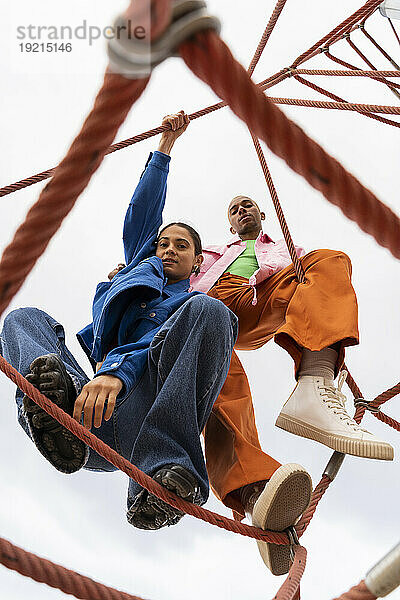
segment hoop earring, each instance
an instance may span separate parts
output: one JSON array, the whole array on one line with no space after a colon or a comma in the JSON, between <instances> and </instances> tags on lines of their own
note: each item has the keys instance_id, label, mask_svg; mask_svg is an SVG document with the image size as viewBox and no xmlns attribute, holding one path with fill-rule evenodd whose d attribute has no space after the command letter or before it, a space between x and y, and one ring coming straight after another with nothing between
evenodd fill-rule
<instances>
[{"instance_id":1,"label":"hoop earring","mask_svg":"<svg viewBox=\"0 0 400 600\"><path fill-rule=\"evenodd\" d=\"M197 264L195 267L194 265L192 272L193 272L195 277L197 277L199 275L200 271L200 268Z\"/></svg>"}]
</instances>

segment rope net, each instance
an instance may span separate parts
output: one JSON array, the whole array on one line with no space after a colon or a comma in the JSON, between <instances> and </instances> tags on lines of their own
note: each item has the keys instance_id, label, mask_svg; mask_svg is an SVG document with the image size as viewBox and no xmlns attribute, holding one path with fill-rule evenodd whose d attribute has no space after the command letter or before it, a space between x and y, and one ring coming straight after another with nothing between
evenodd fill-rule
<instances>
[{"instance_id":1,"label":"rope net","mask_svg":"<svg viewBox=\"0 0 400 600\"><path fill-rule=\"evenodd\" d=\"M248 126L299 281L304 281L304 272L296 252L260 142L264 141L271 150L324 195L328 201L340 207L343 212L396 257L400 259L400 218L284 114L275 104L288 104L326 109L349 110L399 128L400 122L387 119L376 113L395 115L400 113L398 106L351 103L307 80L301 76L363 77L385 85L398 99L400 84L388 80L399 76L398 71L378 70L351 38L351 34L360 29L368 41L398 70L398 65L365 29L365 24L382 0L369 0L360 8L294 60L290 67L283 68L257 85L250 79L287 1L278 0L247 71L233 57L229 49L215 32L209 31L199 33L180 45L179 52L187 66L223 100L189 115L192 121L227 106ZM112 141L132 106L145 89L149 79L127 79L107 72L92 110L66 156L58 166L1 188L1 197L52 177L3 254L0 263L0 315L4 312L97 169L105 156L165 131L167 127L157 127L112 145ZM289 544L287 534L266 531L237 522L185 501L167 490L122 457L51 402L0 356L0 368L19 388L62 425L151 493L184 512L218 527L255 539L276 544ZM0 562L9 568L80 598L93 599L140 600L140 598L108 587L21 549L0 537ZM333 102L266 97L264 91L291 77L318 93L332 98ZM294 562L286 580L276 594L273 600L292 600L300 597L300 581L306 564L306 551L301 545L294 545ZM380 411L380 406L400 392L400 382L370 402L356 407L355 420L359 423L368 409L379 420L400 431L400 424ZM298 537L303 535L333 478L325 473L313 492L311 503L296 526ZM152 1L152 38L159 36L169 27L171 2L167 0ZM371 70L362 69L333 55L329 49L343 39ZM298 67L319 54L347 70L307 69ZM340 598L376 599L362 582ZM346 381L357 400L363 397L350 373ZM126 11L127 16L143 8L143 0L131 4Z\"/></svg>"}]
</instances>

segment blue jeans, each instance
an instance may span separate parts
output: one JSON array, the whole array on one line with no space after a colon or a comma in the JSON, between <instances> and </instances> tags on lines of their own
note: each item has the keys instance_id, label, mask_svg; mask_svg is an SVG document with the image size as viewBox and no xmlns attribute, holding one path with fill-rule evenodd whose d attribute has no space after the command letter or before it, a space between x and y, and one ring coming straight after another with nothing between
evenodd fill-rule
<instances>
[{"instance_id":1,"label":"blue jeans","mask_svg":"<svg viewBox=\"0 0 400 600\"><path fill-rule=\"evenodd\" d=\"M118 398L112 418L93 431L99 438L151 477L161 467L171 464L178 464L188 469L196 478L199 484L202 504L207 500L209 491L208 478L200 440L200 435L226 378L237 333L237 317L219 301L202 294L191 298L166 321L154 338L150 346L147 366L131 392ZM0 339L0 349L4 358L25 376L30 370L30 364L36 357L51 353L59 354L78 392L89 379L66 346L64 328L56 320L37 308L22 308L13 311L6 317ZM91 449L85 468L96 471L115 471L115 467ZM22 404L23 392L17 388L18 421L29 436L29 430ZM141 488L135 481L129 480L128 509Z\"/></svg>"}]
</instances>

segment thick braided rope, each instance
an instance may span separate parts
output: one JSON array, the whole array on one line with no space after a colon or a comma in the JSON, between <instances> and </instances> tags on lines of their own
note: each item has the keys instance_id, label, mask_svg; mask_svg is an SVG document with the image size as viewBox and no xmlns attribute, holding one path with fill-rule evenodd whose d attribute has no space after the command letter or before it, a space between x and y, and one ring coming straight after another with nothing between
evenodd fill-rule
<instances>
[{"instance_id":1,"label":"thick braided rope","mask_svg":"<svg viewBox=\"0 0 400 600\"><path fill-rule=\"evenodd\" d=\"M381 0L368 0L363 6L343 21L326 35L318 41L294 61L291 66L295 67L303 63L314 55L320 52L320 48L333 43L339 40L342 34L363 19L372 14L377 7L381 4Z\"/></svg>"},{"instance_id":2,"label":"thick braided rope","mask_svg":"<svg viewBox=\"0 0 400 600\"><path fill-rule=\"evenodd\" d=\"M55 173L55 167L0 188L0 198L40 182L49 178ZM155 136L171 128L166 125L164 126L158 126L147 131L121 141L110 146L104 154L107 155L115 152ZM286 68L264 80L257 84L263 91L282 81L289 76ZM199 110L188 115L191 121L209 114L227 106L226 102L219 102Z\"/></svg>"},{"instance_id":3,"label":"thick braided rope","mask_svg":"<svg viewBox=\"0 0 400 600\"><path fill-rule=\"evenodd\" d=\"M275 104L300 106L324 109L330 109L361 112L376 112L384 114L400 115L400 107L388 105L378 105L351 103L346 101L342 102L331 102L293 98L287 98L273 97L269 96L269 100ZM394 121L389 124L395 125ZM395 124L400 126L400 122Z\"/></svg>"},{"instance_id":4,"label":"thick braided rope","mask_svg":"<svg viewBox=\"0 0 400 600\"><path fill-rule=\"evenodd\" d=\"M51 181L42 191L38 200L29 211L24 222L17 230L12 241L4 251L0 264L0 314L2 314L21 286L66 216L73 207L77 199L102 161L106 151L134 102L138 99L147 85L148 79L138 80L128 80L118 75L106 73L103 85L98 94L92 110L66 156L57 168Z\"/></svg>"},{"instance_id":5,"label":"thick braided rope","mask_svg":"<svg viewBox=\"0 0 400 600\"><path fill-rule=\"evenodd\" d=\"M297 544L294 548L294 560L287 577L285 581L274 596L272 600L294 600L299 589L301 579L306 566L307 552L305 548ZM296 598L300 598L299 593Z\"/></svg>"},{"instance_id":6,"label":"thick braided rope","mask_svg":"<svg viewBox=\"0 0 400 600\"><path fill-rule=\"evenodd\" d=\"M359 27L362 32L367 38L381 53L395 68L395 69L400 70L400 67L394 60L384 49L373 37L368 31L366 31L364 23L362 23Z\"/></svg>"},{"instance_id":7,"label":"thick braided rope","mask_svg":"<svg viewBox=\"0 0 400 600\"><path fill-rule=\"evenodd\" d=\"M0 563L9 568L40 583L44 583L63 592L84 600L142 600L141 598L106 586L83 575L27 551L13 544L4 538L0 538Z\"/></svg>"},{"instance_id":8,"label":"thick braided rope","mask_svg":"<svg viewBox=\"0 0 400 600\"><path fill-rule=\"evenodd\" d=\"M350 104L342 98L323 88L317 85L313 82L311 82L298 75L294 74L294 78L299 82L308 87L321 94L331 98L336 102L346 104ZM400 127L400 123L375 114L364 111L361 109L354 108L355 111L358 112L364 116L371 118L385 124L388 124L393 126Z\"/></svg>"},{"instance_id":9,"label":"thick braided rope","mask_svg":"<svg viewBox=\"0 0 400 600\"><path fill-rule=\"evenodd\" d=\"M125 473L143 487L175 508L211 524L253 539L284 545L288 543L288 538L286 534L267 531L240 523L183 500L160 485L90 432L42 394L0 355L0 369L29 397L62 425L67 428L76 436L119 469Z\"/></svg>"},{"instance_id":10,"label":"thick braided rope","mask_svg":"<svg viewBox=\"0 0 400 600\"><path fill-rule=\"evenodd\" d=\"M52 176L54 172L53 168L0 188L0 197L4 196L44 180ZM157 127L150 130L113 145L107 150L106 155L156 135L165 130L161 127ZM340 35L332 40L332 35L337 29L341 34L343 27L348 28L347 20L352 23L357 21L361 18L358 14L356 19L353 15L348 19L314 45L313 49L321 53L322 49L317 46L323 44L329 39L330 46L340 40ZM205 115L226 106L226 102L221 102L200 110L190 116L191 120ZM274 86L290 75L287 69L283 69L269 78L270 81L275 80ZM307 51L300 56L294 61L293 66L299 62L305 62L304 56L311 52ZM256 65L261 54L258 55L259 49L257 49L253 59ZM282 8L278 2L274 11L279 16ZM259 45L260 49L266 46L262 38ZM271 25L276 23L276 18L272 16L270 21ZM264 35L268 40L271 32L267 33L268 25ZM367 13L366 4L363 8ZM260 86L266 82L260 82ZM385 83L379 79L380 83ZM372 75L365 72L368 76ZM356 12L359 13L362 9ZM353 26L358 27L358 24Z\"/></svg>"},{"instance_id":11,"label":"thick braided rope","mask_svg":"<svg viewBox=\"0 0 400 600\"><path fill-rule=\"evenodd\" d=\"M379 244L389 249L396 258L400 258L400 220L391 209L382 203L338 162L328 154L297 125L291 121L254 85L241 65L235 60L227 47L214 32L206 32L196 35L191 43L181 44L180 52L185 61L198 77L208 83L215 93L228 103L235 114L245 122L254 135L264 140L273 152L285 160L292 169L303 176L312 186L321 191L330 202L340 207L347 217L357 222L364 231L372 235Z\"/></svg>"},{"instance_id":12,"label":"thick braided rope","mask_svg":"<svg viewBox=\"0 0 400 600\"><path fill-rule=\"evenodd\" d=\"M353 587L348 591L342 594L333 600L376 600L377 597L369 591L365 584L364 580L357 585Z\"/></svg>"}]
</instances>

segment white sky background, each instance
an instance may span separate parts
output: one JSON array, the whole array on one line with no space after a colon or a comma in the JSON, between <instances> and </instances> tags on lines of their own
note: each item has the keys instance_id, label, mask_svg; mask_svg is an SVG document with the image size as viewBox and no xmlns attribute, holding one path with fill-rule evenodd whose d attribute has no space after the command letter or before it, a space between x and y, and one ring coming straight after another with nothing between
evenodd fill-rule
<instances>
[{"instance_id":1,"label":"white sky background","mask_svg":"<svg viewBox=\"0 0 400 600\"><path fill-rule=\"evenodd\" d=\"M284 579L271 576L258 555L255 542L186 516L178 526L157 532L142 532L128 526L125 517L127 479L121 474L99 474L82 471L67 477L51 469L16 423L13 384L1 376L2 421L0 443L2 491L0 502L0 535L29 550L107 584L151 600L199 600L205 596L227 600L271 598ZM13 5L7 3L0 26L0 63L3 76L0 117L2 131L0 187L56 165L62 159L88 111L101 84L106 61L104 42L73 41L71 54L20 54L15 27L31 24L108 24L125 8L127 1L89 0L35 3L21 0ZM157 137L107 157L8 310L21 306L39 306L65 324L68 344L89 374L90 368L73 334L89 321L94 288L123 257L121 235L124 213L150 150L157 148ZM354 272L353 282L359 299L361 346L348 350L347 364L368 399L399 381L399 263L269 151L266 156L295 241L308 249L323 248L342 249L351 256ZM393 464L348 457L302 540L310 553L301 589L304 599L331 599L359 581L368 569L399 541L399 434L367 414L363 425L395 445L396 458ZM229 236L226 218L226 203L240 192L254 197L268 213L265 229L275 240L281 236L257 158L245 126L225 108L192 124L173 150L165 220L187 219L199 229L205 242L221 242ZM399 212L397 175L399 155L398 130L353 113L284 107L284 111L395 211ZM291 359L272 342L257 352L241 353L253 390L256 413L263 448L282 462L299 462L308 468L316 485L331 453L328 449L275 428L274 421L294 385ZM327 3L289 0L254 76L256 82L290 64L294 58L360 6L359 0ZM117 142L159 124L164 114L182 109L191 112L215 102L215 95L189 72L182 61L173 58L157 68L144 95L134 107L117 135ZM241 2L209 0L209 10L223 21L222 35L240 61L247 66L273 8L273 0L248 0L245 13ZM319 83L352 101L391 104L399 102L383 85L354 78L320 78ZM36 185L0 200L0 241L3 249L44 185ZM1 567L0 572L0 596L9 600L57 600L65 595ZM371 32L398 61L399 47L384 18L375 14L370 25ZM270 95L315 98L320 96L290 80L270 91ZM357 33L354 37L380 68L392 68ZM342 42L335 47L335 53L363 68L359 58ZM399 398L386 403L384 411L400 419ZM228 512L212 495L206 507L229 516ZM318 57L308 68L335 68L326 58ZM389 597L400 600L399 589Z\"/></svg>"}]
</instances>

